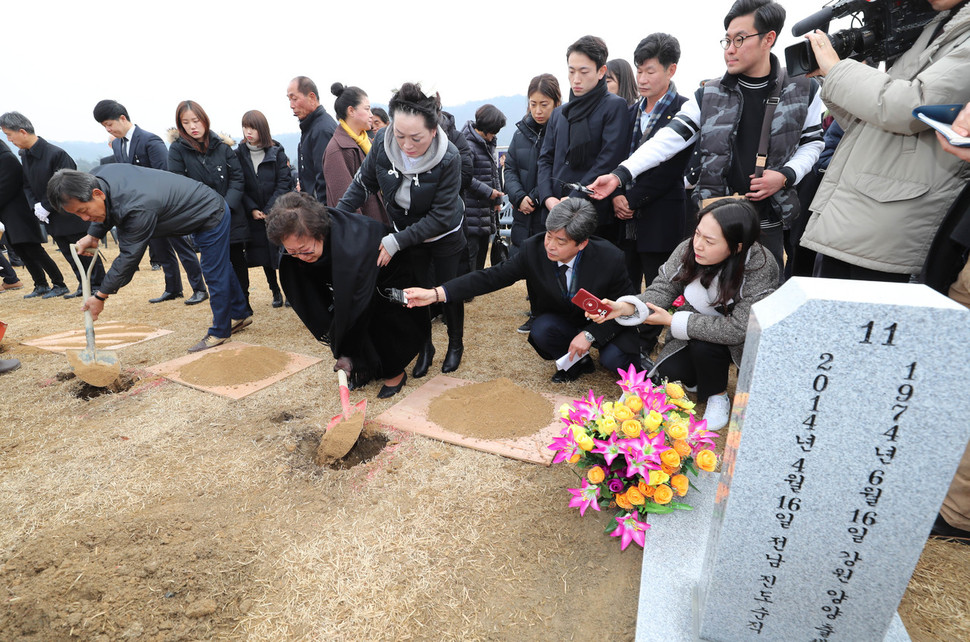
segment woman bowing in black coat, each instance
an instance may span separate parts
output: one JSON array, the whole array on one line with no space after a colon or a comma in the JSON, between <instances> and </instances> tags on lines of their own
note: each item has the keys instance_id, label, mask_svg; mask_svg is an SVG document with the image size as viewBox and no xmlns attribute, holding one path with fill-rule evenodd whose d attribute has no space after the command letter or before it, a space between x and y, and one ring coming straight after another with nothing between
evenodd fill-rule
<instances>
[{"instance_id":1,"label":"woman bowing in black coat","mask_svg":"<svg viewBox=\"0 0 970 642\"><path fill-rule=\"evenodd\" d=\"M249 228L242 204L244 185L243 173L239 161L230 144L211 132L209 118L200 105L193 101L187 100L179 103L176 112L176 125L179 136L169 147L168 170L194 179L210 187L224 198L231 211L230 246L230 260L235 274L246 297L248 314L252 316L252 309L249 303L249 285L248 268L245 257L245 245L249 237ZM245 323L240 329L250 323Z\"/></svg>"},{"instance_id":2,"label":"woman bowing in black coat","mask_svg":"<svg viewBox=\"0 0 970 642\"><path fill-rule=\"evenodd\" d=\"M282 146L272 138L267 118L259 110L249 110L242 116L244 141L237 146L236 151L244 177L243 210L248 215L249 235L246 254L247 263L261 265L273 296L272 307L278 308L283 306L283 298L277 279L276 271L279 266L279 250L268 241L265 222L266 216L279 196L292 190L293 186L288 159Z\"/></svg>"}]
</instances>

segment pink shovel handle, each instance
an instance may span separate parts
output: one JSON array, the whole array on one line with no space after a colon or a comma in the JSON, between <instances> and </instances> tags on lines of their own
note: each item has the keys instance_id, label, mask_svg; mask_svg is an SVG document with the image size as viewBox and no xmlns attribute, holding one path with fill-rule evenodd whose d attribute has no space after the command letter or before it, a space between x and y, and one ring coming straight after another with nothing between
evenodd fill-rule
<instances>
[{"instance_id":1,"label":"pink shovel handle","mask_svg":"<svg viewBox=\"0 0 970 642\"><path fill-rule=\"evenodd\" d=\"M347 375L343 369L338 369L338 376L340 399L344 416L348 414L350 410L350 402Z\"/></svg>"}]
</instances>

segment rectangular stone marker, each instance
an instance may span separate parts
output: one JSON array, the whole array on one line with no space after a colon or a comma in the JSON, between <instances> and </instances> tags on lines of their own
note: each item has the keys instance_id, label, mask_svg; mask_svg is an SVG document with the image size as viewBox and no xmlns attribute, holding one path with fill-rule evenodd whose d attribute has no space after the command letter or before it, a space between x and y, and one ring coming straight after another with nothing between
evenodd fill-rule
<instances>
[{"instance_id":1,"label":"rectangular stone marker","mask_svg":"<svg viewBox=\"0 0 970 642\"><path fill-rule=\"evenodd\" d=\"M923 285L796 278L753 307L714 512L701 578L695 596L695 635L702 640L874 640L908 639L902 626L889 627L970 435L967 348L970 343L970 311Z\"/></svg>"}]
</instances>

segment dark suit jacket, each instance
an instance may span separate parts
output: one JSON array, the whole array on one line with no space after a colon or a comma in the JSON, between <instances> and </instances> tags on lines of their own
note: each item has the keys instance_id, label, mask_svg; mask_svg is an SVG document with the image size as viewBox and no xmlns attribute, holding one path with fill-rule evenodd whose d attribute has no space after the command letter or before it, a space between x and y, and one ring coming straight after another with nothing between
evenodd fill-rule
<instances>
[{"instance_id":1,"label":"dark suit jacket","mask_svg":"<svg viewBox=\"0 0 970 642\"><path fill-rule=\"evenodd\" d=\"M557 276L557 263L548 259L544 246L544 234L538 234L525 240L516 254L498 265L458 277L444 284L447 300L462 300L501 289L525 278L532 312L535 316L552 313L564 316L580 331L587 330L594 336L598 347L613 342L626 353L639 353L639 338L635 328L621 326L614 321L597 324L586 319L583 310L562 295ZM625 265L623 252L612 244L598 237L591 237L574 267L578 272L573 279L571 295L581 287L600 298L617 299L622 296L636 293Z\"/></svg>"},{"instance_id":2,"label":"dark suit jacket","mask_svg":"<svg viewBox=\"0 0 970 642\"><path fill-rule=\"evenodd\" d=\"M60 169L77 169L76 163L63 149L49 143L39 136L33 147L19 152L23 168L25 194L31 207L39 201L50 214L46 228L51 237L67 237L86 232L88 224L77 216L54 211L47 197L47 185L51 177Z\"/></svg>"},{"instance_id":3,"label":"dark suit jacket","mask_svg":"<svg viewBox=\"0 0 970 642\"><path fill-rule=\"evenodd\" d=\"M167 170L168 150L160 137L135 125L130 131L131 137L128 148L129 163L138 166L163 170ZM110 143L116 162L122 162L121 153L121 139L116 138Z\"/></svg>"},{"instance_id":4,"label":"dark suit jacket","mask_svg":"<svg viewBox=\"0 0 970 642\"><path fill-rule=\"evenodd\" d=\"M46 239L42 233L39 220L35 217L24 192L24 179L22 167L17 158L5 143L0 143L0 220L6 228L4 237L10 244L31 243L43 243Z\"/></svg>"}]
</instances>

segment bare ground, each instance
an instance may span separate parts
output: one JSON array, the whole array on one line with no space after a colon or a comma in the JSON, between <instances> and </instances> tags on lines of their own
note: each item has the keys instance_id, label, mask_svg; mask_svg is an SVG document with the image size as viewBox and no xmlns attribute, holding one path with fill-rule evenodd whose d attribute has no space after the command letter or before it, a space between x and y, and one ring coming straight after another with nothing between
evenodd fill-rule
<instances>
[{"instance_id":1,"label":"bare ground","mask_svg":"<svg viewBox=\"0 0 970 642\"><path fill-rule=\"evenodd\" d=\"M70 375L66 357L19 345L22 340L82 326L77 300L22 300L24 290L0 295L0 320L9 323L1 357L19 357L24 367L0 380L0 634L1 640L157 640L240 639L633 640L642 554L634 545L621 553L617 541L604 535L605 515L581 517L566 505L574 474L567 466L539 467L468 450L372 424L364 431L373 453L355 453L364 463L345 469L320 468L313 460L324 425L340 409L330 355L308 335L290 309L273 309L260 270L251 270L255 323L237 337L240 341L324 357L324 362L236 403L147 374L144 368L179 356L203 335L209 320L209 307L146 303L162 291L162 273L149 271L146 262L131 284L109 300L103 319L172 329L175 333L118 351L131 388L97 396ZM456 375L478 382L506 375L526 388L580 396L591 386L600 394L615 395L614 376L601 370L573 384L556 386L548 381L552 371L515 331L527 306L522 286L474 300L467 310L465 359ZM970 639L970 548L931 540L899 609L910 633L917 640ZM374 418L400 398L376 400L377 383L351 396L353 401L368 396L368 416ZM446 342L443 325L435 324L437 354L431 374L438 373ZM410 380L404 395L423 383Z\"/></svg>"}]
</instances>

